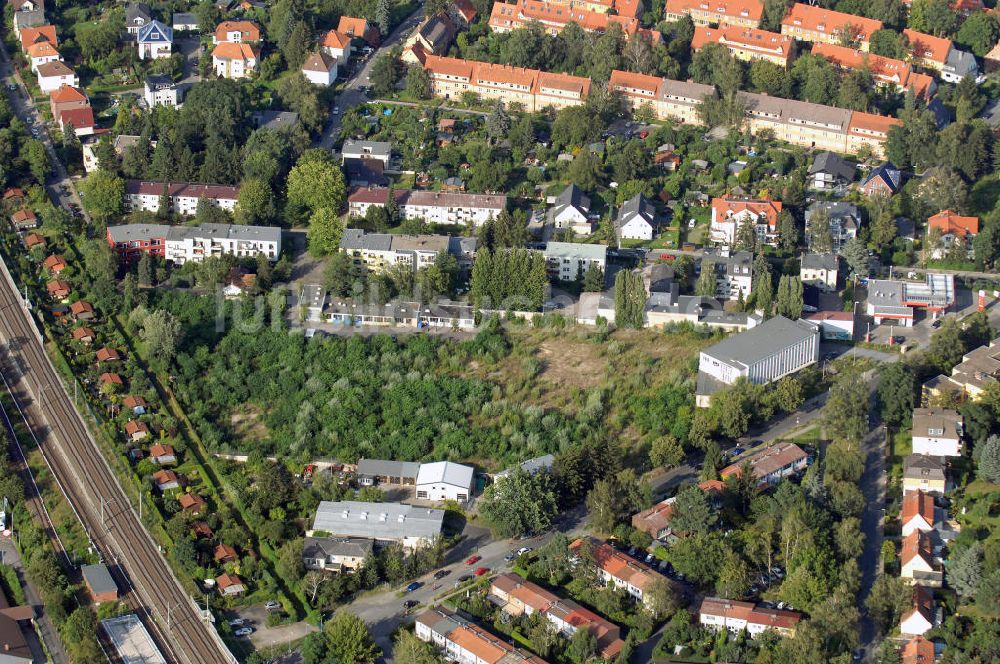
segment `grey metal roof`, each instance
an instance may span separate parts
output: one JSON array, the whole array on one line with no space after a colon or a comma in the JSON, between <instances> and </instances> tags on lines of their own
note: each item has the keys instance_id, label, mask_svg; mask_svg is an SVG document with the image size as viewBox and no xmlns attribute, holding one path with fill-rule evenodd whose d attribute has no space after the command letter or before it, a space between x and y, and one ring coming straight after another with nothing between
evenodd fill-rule
<instances>
[{"instance_id":1,"label":"grey metal roof","mask_svg":"<svg viewBox=\"0 0 1000 664\"><path fill-rule=\"evenodd\" d=\"M433 538L440 534L445 511L396 503L382 503L351 501L322 501L318 506L312 529L346 537L362 537L380 540L397 540L405 538Z\"/></svg>"},{"instance_id":2,"label":"grey metal roof","mask_svg":"<svg viewBox=\"0 0 1000 664\"><path fill-rule=\"evenodd\" d=\"M904 283L900 281L880 280L869 280L867 304L878 307L901 307L904 300Z\"/></svg>"},{"instance_id":3,"label":"grey metal roof","mask_svg":"<svg viewBox=\"0 0 1000 664\"><path fill-rule=\"evenodd\" d=\"M473 480L474 471L472 467L448 461L421 464L417 476L416 485L441 483L471 489Z\"/></svg>"},{"instance_id":4,"label":"grey metal roof","mask_svg":"<svg viewBox=\"0 0 1000 664\"><path fill-rule=\"evenodd\" d=\"M856 168L855 164L830 151L825 151L816 155L809 169L809 174L822 173L827 173L843 179L849 181L853 180L854 175Z\"/></svg>"},{"instance_id":5,"label":"grey metal roof","mask_svg":"<svg viewBox=\"0 0 1000 664\"><path fill-rule=\"evenodd\" d=\"M597 260L605 260L607 252L607 245L558 242L548 242L544 251L545 257L564 258L577 258Z\"/></svg>"},{"instance_id":6,"label":"grey metal roof","mask_svg":"<svg viewBox=\"0 0 1000 664\"><path fill-rule=\"evenodd\" d=\"M299 114L291 111L267 110L254 112L251 117L251 121L256 128L263 128L277 131L282 129L295 127L298 123L299 118Z\"/></svg>"},{"instance_id":7,"label":"grey metal roof","mask_svg":"<svg viewBox=\"0 0 1000 664\"><path fill-rule=\"evenodd\" d=\"M547 454L527 460L515 466L520 468L530 475L541 471L550 469L554 462L554 456L551 454ZM495 475L496 479L508 476L513 472L514 468L508 468Z\"/></svg>"},{"instance_id":8,"label":"grey metal roof","mask_svg":"<svg viewBox=\"0 0 1000 664\"><path fill-rule=\"evenodd\" d=\"M303 546L303 558L325 558L329 556L346 556L363 558L373 551L373 540L365 538L354 538L306 537Z\"/></svg>"},{"instance_id":9,"label":"grey metal roof","mask_svg":"<svg viewBox=\"0 0 1000 664\"><path fill-rule=\"evenodd\" d=\"M761 360L812 337L818 335L818 326L803 320L792 321L782 316L776 316L751 329L729 337L701 352L728 364L739 363L750 366Z\"/></svg>"},{"instance_id":10,"label":"grey metal roof","mask_svg":"<svg viewBox=\"0 0 1000 664\"><path fill-rule=\"evenodd\" d=\"M814 269L837 270L839 266L838 255L830 251L830 253L807 253L802 255L801 260L801 268L806 269Z\"/></svg>"},{"instance_id":11,"label":"grey metal roof","mask_svg":"<svg viewBox=\"0 0 1000 664\"><path fill-rule=\"evenodd\" d=\"M904 457L904 463L903 478L911 478L937 480L944 480L946 473L946 462L944 457L919 454L911 454Z\"/></svg>"},{"instance_id":12,"label":"grey metal roof","mask_svg":"<svg viewBox=\"0 0 1000 664\"><path fill-rule=\"evenodd\" d=\"M87 584L94 594L97 595L109 592L117 592L118 588L106 566L102 564L93 564L81 566L81 572Z\"/></svg>"},{"instance_id":13,"label":"grey metal roof","mask_svg":"<svg viewBox=\"0 0 1000 664\"><path fill-rule=\"evenodd\" d=\"M462 237L450 236L448 248L449 253L458 256L469 254L475 254L478 247L478 239L474 237Z\"/></svg>"},{"instance_id":14,"label":"grey metal roof","mask_svg":"<svg viewBox=\"0 0 1000 664\"><path fill-rule=\"evenodd\" d=\"M341 153L346 156L368 156L389 158L391 152L391 143L387 142L351 140L345 140L342 147Z\"/></svg>"},{"instance_id":15,"label":"grey metal roof","mask_svg":"<svg viewBox=\"0 0 1000 664\"><path fill-rule=\"evenodd\" d=\"M176 12L172 14L172 24L176 30L176 26L199 25L199 21L194 13Z\"/></svg>"},{"instance_id":16,"label":"grey metal roof","mask_svg":"<svg viewBox=\"0 0 1000 664\"><path fill-rule=\"evenodd\" d=\"M358 462L356 474L360 477L374 477L378 476L387 477L416 478L420 468L420 463L416 462L372 459L362 459Z\"/></svg>"},{"instance_id":17,"label":"grey metal roof","mask_svg":"<svg viewBox=\"0 0 1000 664\"><path fill-rule=\"evenodd\" d=\"M198 226L184 227L169 227L168 240L178 241L186 239L197 239L206 238L240 240L249 241L280 242L281 236L281 229L277 227L252 226L228 224L203 224Z\"/></svg>"},{"instance_id":18,"label":"grey metal roof","mask_svg":"<svg viewBox=\"0 0 1000 664\"><path fill-rule=\"evenodd\" d=\"M166 238L172 227L162 224L127 224L129 225L109 226L108 230L112 240L117 243L120 242L127 242L135 240L147 240L157 237Z\"/></svg>"},{"instance_id":19,"label":"grey metal roof","mask_svg":"<svg viewBox=\"0 0 1000 664\"><path fill-rule=\"evenodd\" d=\"M949 52L943 67L956 75L956 76L963 77L967 75L975 75L978 71L977 64L974 56L970 53L952 47Z\"/></svg>"}]
</instances>

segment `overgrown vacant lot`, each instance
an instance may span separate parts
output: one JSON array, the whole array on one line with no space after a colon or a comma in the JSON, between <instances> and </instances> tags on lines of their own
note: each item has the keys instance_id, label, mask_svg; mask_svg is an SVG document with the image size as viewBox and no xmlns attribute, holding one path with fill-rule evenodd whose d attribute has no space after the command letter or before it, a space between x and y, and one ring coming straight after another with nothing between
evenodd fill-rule
<instances>
[{"instance_id":1,"label":"overgrown vacant lot","mask_svg":"<svg viewBox=\"0 0 1000 664\"><path fill-rule=\"evenodd\" d=\"M689 330L675 332L619 331L609 334L586 328L555 329L496 325L468 340L458 341L423 335L306 339L298 334L269 329L248 333L233 329L206 346L183 348L176 361L177 390L210 449L222 451L259 451L302 462L320 456L352 461L362 456L415 460L444 458L474 462L488 468L498 468L532 456L568 449L598 437L631 444L669 432L683 440L690 424L698 350L714 339ZM191 336L206 339L194 328Z\"/></svg>"}]
</instances>

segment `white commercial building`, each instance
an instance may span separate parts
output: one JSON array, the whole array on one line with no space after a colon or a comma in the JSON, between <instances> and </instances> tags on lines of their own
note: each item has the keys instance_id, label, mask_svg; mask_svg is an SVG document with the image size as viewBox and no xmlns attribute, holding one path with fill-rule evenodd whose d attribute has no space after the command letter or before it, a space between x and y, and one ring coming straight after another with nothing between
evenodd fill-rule
<instances>
[{"instance_id":1,"label":"white commercial building","mask_svg":"<svg viewBox=\"0 0 1000 664\"><path fill-rule=\"evenodd\" d=\"M397 542L406 548L412 549L431 544L440 535L445 511L397 503L382 503L351 501L322 501L319 505L308 537L322 536L316 533L326 533L330 536L344 538L348 537L373 539L377 542Z\"/></svg>"},{"instance_id":2,"label":"white commercial building","mask_svg":"<svg viewBox=\"0 0 1000 664\"><path fill-rule=\"evenodd\" d=\"M820 337L819 326L804 320L792 321L782 316L776 316L744 332L732 336L700 353L697 398L698 406L705 406L709 404L711 394L726 385L731 385L741 378L745 378L754 384L768 384L818 361Z\"/></svg>"},{"instance_id":3,"label":"white commercial building","mask_svg":"<svg viewBox=\"0 0 1000 664\"><path fill-rule=\"evenodd\" d=\"M458 502L466 502L472 494L473 486L474 468L448 461L421 464L416 481L416 498L434 501L454 500Z\"/></svg>"},{"instance_id":4,"label":"white commercial building","mask_svg":"<svg viewBox=\"0 0 1000 664\"><path fill-rule=\"evenodd\" d=\"M446 193L431 191L394 190L394 197L405 219L419 219L438 224L479 226L492 218L496 218L507 206L507 198L503 195L472 194L460 193ZM388 202L389 189L380 187L370 187L355 189L348 198L350 213L357 216L364 216L370 206L383 206Z\"/></svg>"}]
</instances>

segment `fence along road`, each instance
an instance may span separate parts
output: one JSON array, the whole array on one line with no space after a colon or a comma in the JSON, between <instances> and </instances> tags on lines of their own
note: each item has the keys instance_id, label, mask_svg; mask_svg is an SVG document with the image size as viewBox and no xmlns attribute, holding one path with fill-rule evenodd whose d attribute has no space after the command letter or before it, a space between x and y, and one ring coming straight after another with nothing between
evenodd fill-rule
<instances>
[{"instance_id":1,"label":"fence along road","mask_svg":"<svg viewBox=\"0 0 1000 664\"><path fill-rule=\"evenodd\" d=\"M109 560L120 564L148 613L158 619L155 627L170 661L186 664L236 664L236 659L228 650L213 626L203 621L200 612L171 570L156 544L140 522L123 490L79 413L75 409L61 379L44 350L42 338L5 265L0 258L0 339L12 350L11 354L21 368L11 384L30 395L30 401L19 405L68 500L79 513L89 533Z\"/></svg>"}]
</instances>

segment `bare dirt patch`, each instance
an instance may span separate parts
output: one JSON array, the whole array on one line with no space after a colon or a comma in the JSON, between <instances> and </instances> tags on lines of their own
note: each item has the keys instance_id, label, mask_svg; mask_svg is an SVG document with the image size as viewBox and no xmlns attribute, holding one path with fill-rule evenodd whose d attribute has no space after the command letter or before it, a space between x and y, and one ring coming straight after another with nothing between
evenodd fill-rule
<instances>
[{"instance_id":1,"label":"bare dirt patch","mask_svg":"<svg viewBox=\"0 0 1000 664\"><path fill-rule=\"evenodd\" d=\"M249 405L245 405L243 410L232 414L230 418L230 423L236 436L242 440L263 440L267 438L268 434L267 427L260 421L262 413L259 408Z\"/></svg>"},{"instance_id":2,"label":"bare dirt patch","mask_svg":"<svg viewBox=\"0 0 1000 664\"><path fill-rule=\"evenodd\" d=\"M545 380L560 386L575 386L585 390L600 385L604 379L606 360L601 355L599 347L592 343L575 341L567 338L558 338L544 341L537 346L535 357L542 362L543 366L540 377Z\"/></svg>"}]
</instances>

